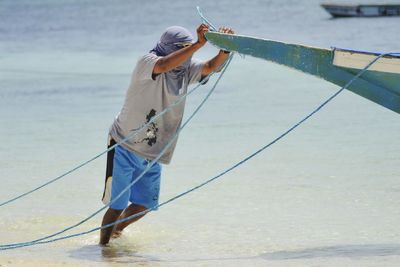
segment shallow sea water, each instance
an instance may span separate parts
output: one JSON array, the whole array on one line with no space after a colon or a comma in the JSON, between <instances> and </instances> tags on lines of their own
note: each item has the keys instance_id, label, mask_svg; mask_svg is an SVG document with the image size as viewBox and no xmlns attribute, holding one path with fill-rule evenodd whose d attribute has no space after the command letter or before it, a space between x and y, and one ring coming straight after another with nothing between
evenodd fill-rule
<instances>
[{"instance_id":1,"label":"shallow sea water","mask_svg":"<svg viewBox=\"0 0 400 267\"><path fill-rule=\"evenodd\" d=\"M121 239L113 241L107 249L97 246L98 232L50 244L0 252L0 266L324 266L398 266L400 259L400 224L399 141L400 122L397 114L349 92L344 92L325 108L293 133L249 162L204 188L161 208L129 228ZM0 1L0 182L0 202L30 189L56 176L105 149L108 127L121 107L132 69L138 57L152 48L162 31L170 25L182 25L194 31L199 22L195 7L200 4L206 16L217 25L229 25L241 34L323 47L338 47L385 52L399 52L399 18L347 19L332 19L319 5L320 1L248 1L201 1L152 1L139 4L133 1ZM165 166L162 179L161 202L166 200L200 183L224 170L272 140L310 112L339 88L332 84L278 65L249 57L236 56L211 98L190 125L182 133L171 165ZM31 240L62 229L81 220L101 207L105 162L104 156L64 179L8 206L1 207L0 244ZM186 117L193 111L215 81L216 76L204 87L187 100ZM87 230L100 225L101 214L70 233ZM208 44L196 57L207 60L218 51Z\"/></svg>"}]
</instances>

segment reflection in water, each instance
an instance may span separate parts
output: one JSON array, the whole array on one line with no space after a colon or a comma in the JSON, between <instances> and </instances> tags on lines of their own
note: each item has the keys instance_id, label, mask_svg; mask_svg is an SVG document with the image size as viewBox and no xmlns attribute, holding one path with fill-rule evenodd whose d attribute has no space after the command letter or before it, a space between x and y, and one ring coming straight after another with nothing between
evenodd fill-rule
<instances>
[{"instance_id":1,"label":"reflection in water","mask_svg":"<svg viewBox=\"0 0 400 267\"><path fill-rule=\"evenodd\" d=\"M141 263L141 266L149 266L145 263L156 262L160 261L156 257L148 255L140 254L137 246L130 244L124 244L121 242L116 243L112 243L108 246L90 245L86 245L82 247L69 251L69 257L81 260L86 260L98 262L123 263Z\"/></svg>"}]
</instances>

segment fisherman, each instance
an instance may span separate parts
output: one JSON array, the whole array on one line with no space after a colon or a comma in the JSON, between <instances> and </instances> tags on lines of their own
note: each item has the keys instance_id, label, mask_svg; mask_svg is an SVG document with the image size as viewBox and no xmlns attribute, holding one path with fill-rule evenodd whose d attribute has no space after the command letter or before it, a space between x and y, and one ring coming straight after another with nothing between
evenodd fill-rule
<instances>
[{"instance_id":1,"label":"fisherman","mask_svg":"<svg viewBox=\"0 0 400 267\"><path fill-rule=\"evenodd\" d=\"M205 62L192 59L193 54L205 45L207 41L204 34L210 29L207 25L201 24L197 29L197 42L193 42L193 37L187 29L177 26L167 28L154 48L147 54L140 58L133 72L131 82L122 109L115 119L110 129L109 147L121 141L133 132L140 128L186 93L188 85L204 81L205 77L220 67L228 58L230 52L221 50L215 57ZM185 105L184 101L179 104L147 126L145 130L140 132L132 138L110 151L107 156L106 183L103 198L104 204L113 201L103 217L102 225L106 225L157 206L160 188L161 164L169 164L176 144L176 138L160 159L128 190L117 199L112 201L139 176L150 162L155 159L176 133L181 124ZM111 237L119 237L125 227L143 217L144 213L141 215L116 225L101 229L100 244L104 245L108 243ZM231 28L221 27L220 32L231 34L235 33Z\"/></svg>"}]
</instances>

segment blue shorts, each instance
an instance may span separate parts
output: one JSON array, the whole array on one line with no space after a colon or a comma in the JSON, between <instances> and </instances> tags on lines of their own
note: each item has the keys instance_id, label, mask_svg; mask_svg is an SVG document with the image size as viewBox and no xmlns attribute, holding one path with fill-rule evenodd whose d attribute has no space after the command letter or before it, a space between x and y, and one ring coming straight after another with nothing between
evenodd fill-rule
<instances>
[{"instance_id":1,"label":"blue shorts","mask_svg":"<svg viewBox=\"0 0 400 267\"><path fill-rule=\"evenodd\" d=\"M126 208L129 202L143 206L147 208L152 208L158 204L160 188L161 166L159 163L155 163L142 177L117 199L115 198L136 179L138 178L150 162L150 161L126 149L121 146L117 146L115 149L110 151L107 157L107 164L105 189L103 195L103 202L106 203L111 201L110 209L122 210ZM111 139L109 146L115 145L115 141ZM109 195L107 200L107 194Z\"/></svg>"}]
</instances>

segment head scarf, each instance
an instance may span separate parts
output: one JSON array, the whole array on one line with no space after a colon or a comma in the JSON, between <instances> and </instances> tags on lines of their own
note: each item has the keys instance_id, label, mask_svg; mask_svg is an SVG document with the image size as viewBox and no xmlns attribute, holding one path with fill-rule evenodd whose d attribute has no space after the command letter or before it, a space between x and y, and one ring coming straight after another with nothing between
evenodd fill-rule
<instances>
[{"instance_id":1,"label":"head scarf","mask_svg":"<svg viewBox=\"0 0 400 267\"><path fill-rule=\"evenodd\" d=\"M165 56L174 52L182 48L176 44L183 43L190 43L194 40L190 32L186 29L182 27L178 26L172 26L165 30L157 44L150 52L155 54L158 56ZM176 95L180 94L180 90L184 85L184 76L190 65L191 57L189 59L174 69L170 71L165 73L166 80L168 89L170 93Z\"/></svg>"}]
</instances>

